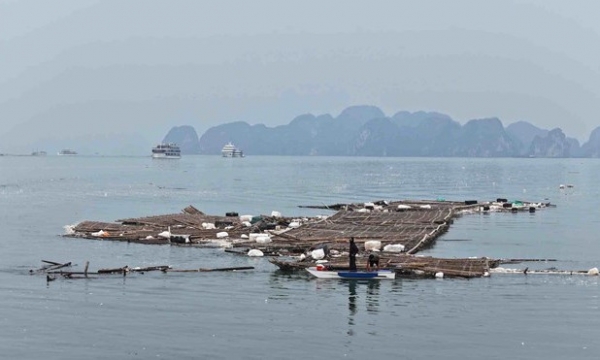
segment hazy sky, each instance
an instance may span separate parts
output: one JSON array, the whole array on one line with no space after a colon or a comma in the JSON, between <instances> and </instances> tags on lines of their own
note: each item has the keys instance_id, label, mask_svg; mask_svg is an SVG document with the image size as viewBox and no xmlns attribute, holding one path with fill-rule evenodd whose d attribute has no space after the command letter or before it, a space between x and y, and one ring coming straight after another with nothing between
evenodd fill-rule
<instances>
[{"instance_id":1,"label":"hazy sky","mask_svg":"<svg viewBox=\"0 0 600 360\"><path fill-rule=\"evenodd\" d=\"M34 147L82 142L100 143L119 138L125 150L134 140L147 150L148 143L159 142L172 126L190 124L201 134L211 126L238 120L269 125L283 124L304 113L338 115L345 107L362 104L379 106L389 117L400 110L423 110L444 112L463 124L473 118L499 117L505 126L521 119L547 129L558 127L583 142L600 123L600 4L596 1L512 1L506 0L400 1L280 1L153 1L95 1L91 0L21 1L0 0L0 152L29 151Z\"/></svg>"}]
</instances>

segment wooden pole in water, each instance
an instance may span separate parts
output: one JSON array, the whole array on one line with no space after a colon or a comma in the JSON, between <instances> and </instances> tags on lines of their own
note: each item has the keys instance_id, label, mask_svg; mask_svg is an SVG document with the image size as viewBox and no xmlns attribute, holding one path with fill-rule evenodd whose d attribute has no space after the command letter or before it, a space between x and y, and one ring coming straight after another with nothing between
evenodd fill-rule
<instances>
[{"instance_id":1,"label":"wooden pole in water","mask_svg":"<svg viewBox=\"0 0 600 360\"><path fill-rule=\"evenodd\" d=\"M50 261L45 260L41 260L42 262L47 263L53 265L62 265L61 263Z\"/></svg>"},{"instance_id":2,"label":"wooden pole in water","mask_svg":"<svg viewBox=\"0 0 600 360\"><path fill-rule=\"evenodd\" d=\"M247 266L245 267L236 267L220 268L216 268L208 269L202 268L198 269L198 271L203 272L222 271L228 271L247 270L251 270L255 268L251 266Z\"/></svg>"},{"instance_id":3,"label":"wooden pole in water","mask_svg":"<svg viewBox=\"0 0 600 360\"><path fill-rule=\"evenodd\" d=\"M247 266L243 267L238 267L216 268L210 268L188 269L165 269L161 271L165 272L208 272L229 271L250 270L254 270L254 267L250 266Z\"/></svg>"},{"instance_id":4,"label":"wooden pole in water","mask_svg":"<svg viewBox=\"0 0 600 360\"><path fill-rule=\"evenodd\" d=\"M87 279L88 275L89 261L86 261L86 263L84 271L84 275Z\"/></svg>"}]
</instances>

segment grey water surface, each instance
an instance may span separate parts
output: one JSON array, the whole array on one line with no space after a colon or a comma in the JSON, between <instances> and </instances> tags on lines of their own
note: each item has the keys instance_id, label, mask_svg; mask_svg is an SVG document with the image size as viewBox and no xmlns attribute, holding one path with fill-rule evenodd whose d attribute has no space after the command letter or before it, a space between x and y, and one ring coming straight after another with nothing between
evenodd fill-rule
<instances>
[{"instance_id":1,"label":"grey water surface","mask_svg":"<svg viewBox=\"0 0 600 360\"><path fill-rule=\"evenodd\" d=\"M265 259L231 255L220 249L202 249L63 238L64 226L84 220L113 221L125 218L181 212L189 204L207 213L270 214L274 209L285 216L331 214L325 210L304 209L297 206L399 199L493 200L500 196L511 200L548 201L558 206L531 213L468 214L458 218L436 245L422 254L444 257L488 256L495 258L553 258L559 261L509 265L513 268L583 270L600 266L599 186L600 162L594 159L351 158L339 157L253 157L226 159L216 156L185 156L179 160L153 160L149 157L58 157L0 156L0 353L2 359L199 359L436 359L597 359L600 354L599 277L581 275L497 274L481 279L397 279L391 282L316 280L303 273L284 274ZM254 266L254 271L225 273L150 273L82 280L59 280L47 283L44 276L29 274L29 270L41 267L41 259L75 263L80 271L88 260L92 270L104 267L170 265L179 268ZM559 184L573 184L572 188L559 189Z\"/></svg>"}]
</instances>

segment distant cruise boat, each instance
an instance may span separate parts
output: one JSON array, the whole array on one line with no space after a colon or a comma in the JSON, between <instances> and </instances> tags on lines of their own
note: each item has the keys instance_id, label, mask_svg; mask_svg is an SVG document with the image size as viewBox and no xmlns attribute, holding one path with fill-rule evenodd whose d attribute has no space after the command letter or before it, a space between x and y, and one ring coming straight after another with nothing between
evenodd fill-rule
<instances>
[{"instance_id":1,"label":"distant cruise boat","mask_svg":"<svg viewBox=\"0 0 600 360\"><path fill-rule=\"evenodd\" d=\"M231 158L236 157L244 157L243 151L237 148L230 142L229 141L222 149L222 156L225 157Z\"/></svg>"},{"instance_id":2,"label":"distant cruise boat","mask_svg":"<svg viewBox=\"0 0 600 360\"><path fill-rule=\"evenodd\" d=\"M181 152L179 147L174 143L161 143L152 148L152 158L159 159L177 159L181 158Z\"/></svg>"},{"instance_id":3,"label":"distant cruise boat","mask_svg":"<svg viewBox=\"0 0 600 360\"><path fill-rule=\"evenodd\" d=\"M59 150L58 155L77 155L77 152L74 151L70 149L64 149L60 151Z\"/></svg>"}]
</instances>

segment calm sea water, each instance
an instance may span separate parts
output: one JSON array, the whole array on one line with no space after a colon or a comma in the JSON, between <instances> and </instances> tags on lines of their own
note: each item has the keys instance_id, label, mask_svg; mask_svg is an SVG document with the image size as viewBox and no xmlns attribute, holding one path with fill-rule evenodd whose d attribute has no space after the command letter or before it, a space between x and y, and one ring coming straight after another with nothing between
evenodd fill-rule
<instances>
[{"instance_id":1,"label":"calm sea water","mask_svg":"<svg viewBox=\"0 0 600 360\"><path fill-rule=\"evenodd\" d=\"M513 268L583 270L600 266L599 185L600 161L589 159L440 159L398 158L250 157L226 160L217 156L186 156L176 161L153 160L145 157L0 157L0 355L6 359L126 359L131 358L206 359L373 359L597 359L600 354L600 290L598 277L575 275L502 275L470 280L321 281L302 274L282 274L265 259L235 256L219 250L144 245L62 238L63 226L85 220L112 221L123 218L179 212L190 204L211 215L234 211L243 214L269 214L275 209L287 216L328 214L322 210L301 209L298 205L402 199L492 200L498 197L555 203L557 207L530 214L466 215L458 219L433 248L424 254L446 257L485 256L497 258L556 258L557 262L516 264ZM255 266L255 271L231 273L151 273L83 280L62 280L46 283L45 277L27 273L41 266L41 259L76 263L79 270L90 260L90 270L107 267L169 265L179 268ZM559 190L559 184L574 184L572 189Z\"/></svg>"}]
</instances>

